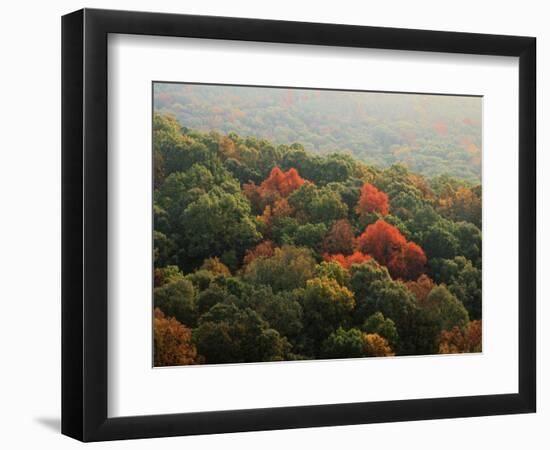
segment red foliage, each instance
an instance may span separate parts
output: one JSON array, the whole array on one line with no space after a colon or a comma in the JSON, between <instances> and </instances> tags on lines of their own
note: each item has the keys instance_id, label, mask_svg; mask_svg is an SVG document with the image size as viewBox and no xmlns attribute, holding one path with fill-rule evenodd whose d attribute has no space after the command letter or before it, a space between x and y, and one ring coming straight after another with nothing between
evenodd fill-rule
<instances>
[{"instance_id":1,"label":"red foliage","mask_svg":"<svg viewBox=\"0 0 550 450\"><path fill-rule=\"evenodd\" d=\"M419 303L419 304L423 304L431 291L435 285L431 279L425 274L423 274L415 281L407 281L405 284L408 290L414 294Z\"/></svg>"},{"instance_id":2,"label":"red foliage","mask_svg":"<svg viewBox=\"0 0 550 450\"><path fill-rule=\"evenodd\" d=\"M387 194L379 190L374 186L366 182L362 188L356 211L359 215L363 215L376 212L381 214L384 216L389 213L389 203Z\"/></svg>"},{"instance_id":3,"label":"red foliage","mask_svg":"<svg viewBox=\"0 0 550 450\"><path fill-rule=\"evenodd\" d=\"M346 256L339 254L329 255L327 253L324 257L326 261L332 261L336 262L342 266L343 268L348 269L354 264L360 264L368 261L373 258L369 255L363 254L362 252L356 251L352 255Z\"/></svg>"},{"instance_id":4,"label":"red foliage","mask_svg":"<svg viewBox=\"0 0 550 450\"><path fill-rule=\"evenodd\" d=\"M359 248L363 253L367 253L376 259L377 262L387 267L393 278L412 279L417 279L424 271L424 267L427 261L426 256L420 246L412 242L408 242L398 229L379 218L378 221L367 227L366 231L359 236L358 241Z\"/></svg>"},{"instance_id":5,"label":"red foliage","mask_svg":"<svg viewBox=\"0 0 550 450\"><path fill-rule=\"evenodd\" d=\"M262 199L260 195L259 188L255 183L247 183L242 185L242 189L244 196L248 199L251 204L254 211L260 211L261 213L262 207Z\"/></svg>"},{"instance_id":6,"label":"red foliage","mask_svg":"<svg viewBox=\"0 0 550 450\"><path fill-rule=\"evenodd\" d=\"M293 192L304 184L305 180L299 175L296 169L290 168L287 172L283 172L280 168L276 166L272 170L268 178L265 179L261 184L259 188L260 194L263 197L271 194L276 193L283 197L288 197Z\"/></svg>"},{"instance_id":7,"label":"red foliage","mask_svg":"<svg viewBox=\"0 0 550 450\"><path fill-rule=\"evenodd\" d=\"M346 255L353 253L353 250L355 246L355 234L352 226L347 219L342 219L335 222L332 227L330 232L324 240L324 249L326 253L332 254L336 254L340 253Z\"/></svg>"},{"instance_id":8,"label":"red foliage","mask_svg":"<svg viewBox=\"0 0 550 450\"><path fill-rule=\"evenodd\" d=\"M409 241L406 246L404 256L405 261L405 265L402 278L415 279L421 275L424 271L427 260L427 258L424 252L420 246L413 242Z\"/></svg>"},{"instance_id":9,"label":"red foliage","mask_svg":"<svg viewBox=\"0 0 550 450\"><path fill-rule=\"evenodd\" d=\"M439 353L445 354L452 353L477 353L482 351L482 324L481 320L478 320L469 322L468 326L463 330L456 326L451 330L443 330L439 337Z\"/></svg>"},{"instance_id":10,"label":"red foliage","mask_svg":"<svg viewBox=\"0 0 550 450\"><path fill-rule=\"evenodd\" d=\"M263 241L255 247L253 249L247 250L243 262L246 265L258 258L261 257L267 258L273 256L275 247L274 243L271 241Z\"/></svg>"}]
</instances>

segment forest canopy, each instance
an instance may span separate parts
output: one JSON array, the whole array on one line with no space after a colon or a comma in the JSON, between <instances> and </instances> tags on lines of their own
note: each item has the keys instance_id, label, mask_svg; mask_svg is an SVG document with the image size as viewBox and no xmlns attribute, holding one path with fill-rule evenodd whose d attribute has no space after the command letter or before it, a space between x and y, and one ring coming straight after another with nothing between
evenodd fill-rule
<instances>
[{"instance_id":1,"label":"forest canopy","mask_svg":"<svg viewBox=\"0 0 550 450\"><path fill-rule=\"evenodd\" d=\"M154 109L159 113L175 115L179 122L190 128L205 132L216 131L225 134L235 132L242 136L251 136L270 140L274 145L298 142L307 150L316 155L327 155L335 152L347 154L370 165L386 168L399 162L415 173L427 176L447 174L477 183L481 182L481 99L477 97L354 91L350 92L342 91L167 83L155 83Z\"/></svg>"},{"instance_id":2,"label":"forest canopy","mask_svg":"<svg viewBox=\"0 0 550 450\"><path fill-rule=\"evenodd\" d=\"M154 337L155 365L205 364L471 352L481 352L481 187L473 175L467 180L447 175L428 177L401 164L376 166L349 153L310 151L304 143L279 144L268 139L213 131L206 132L180 125L197 123L187 118L182 123L173 115L155 113L153 122L154 182ZM172 92L161 88L155 106L162 111L162 95ZM195 111L200 116L200 98Z\"/></svg>"}]
</instances>

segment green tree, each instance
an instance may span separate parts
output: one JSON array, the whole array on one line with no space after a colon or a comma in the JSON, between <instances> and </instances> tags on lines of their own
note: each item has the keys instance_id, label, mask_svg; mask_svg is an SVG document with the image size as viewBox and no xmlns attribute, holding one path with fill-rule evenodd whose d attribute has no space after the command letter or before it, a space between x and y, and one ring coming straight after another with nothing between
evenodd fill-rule
<instances>
[{"instance_id":1,"label":"green tree","mask_svg":"<svg viewBox=\"0 0 550 450\"><path fill-rule=\"evenodd\" d=\"M355 300L352 292L347 288L339 285L335 280L328 278L314 278L307 281L302 300L304 329L314 346L315 352L318 351L322 341L327 338L329 334L341 326L345 326L349 323L352 312L355 306Z\"/></svg>"},{"instance_id":2,"label":"green tree","mask_svg":"<svg viewBox=\"0 0 550 450\"><path fill-rule=\"evenodd\" d=\"M364 323L362 328L365 333L371 334L375 333L381 336L387 340L389 344L393 347L397 344L398 340L398 333L394 323L390 318L386 319L381 312L377 312L372 315L368 317Z\"/></svg>"},{"instance_id":3,"label":"green tree","mask_svg":"<svg viewBox=\"0 0 550 450\"><path fill-rule=\"evenodd\" d=\"M462 329L469 323L469 318L468 313L463 304L442 284L433 288L424 302L420 303L420 307L432 318L438 323L441 330L450 330L456 326Z\"/></svg>"},{"instance_id":4,"label":"green tree","mask_svg":"<svg viewBox=\"0 0 550 450\"><path fill-rule=\"evenodd\" d=\"M155 307L159 308L165 315L173 317L183 324L191 327L195 326L197 315L197 310L195 300L195 292L192 283L186 279L181 279L167 283L159 287L154 289L154 301Z\"/></svg>"},{"instance_id":5,"label":"green tree","mask_svg":"<svg viewBox=\"0 0 550 450\"><path fill-rule=\"evenodd\" d=\"M336 331L331 333L327 339L322 344L321 354L323 358L357 358L365 356L363 334L360 330L354 328L345 331L343 328L339 327Z\"/></svg>"},{"instance_id":6,"label":"green tree","mask_svg":"<svg viewBox=\"0 0 550 450\"><path fill-rule=\"evenodd\" d=\"M255 312L249 308L241 309L233 304L217 304L201 317L198 327L193 331L193 340L200 355L204 357L206 362L211 364L232 362L233 363L282 360L290 350L290 346L287 340L279 335L277 331L273 329Z\"/></svg>"},{"instance_id":7,"label":"green tree","mask_svg":"<svg viewBox=\"0 0 550 450\"><path fill-rule=\"evenodd\" d=\"M274 292L278 292L282 290L290 290L305 286L307 280L313 277L315 266L315 261L308 249L286 245L280 248L276 248L272 257L255 259L245 267L243 278L252 284L270 286Z\"/></svg>"},{"instance_id":8,"label":"green tree","mask_svg":"<svg viewBox=\"0 0 550 450\"><path fill-rule=\"evenodd\" d=\"M324 261L315 267L315 271L314 275L318 278L329 278L335 280L339 285L349 287L349 285L351 278L349 271L343 267L339 263L332 261Z\"/></svg>"},{"instance_id":9,"label":"green tree","mask_svg":"<svg viewBox=\"0 0 550 450\"><path fill-rule=\"evenodd\" d=\"M228 193L215 186L211 191L202 195L188 206L182 213L180 221L180 231L186 252L188 257L194 260L202 260L207 257L221 254L228 250L236 250L242 259L246 250L261 240L261 236L257 229L256 224L250 214L250 205L241 195Z\"/></svg>"}]
</instances>

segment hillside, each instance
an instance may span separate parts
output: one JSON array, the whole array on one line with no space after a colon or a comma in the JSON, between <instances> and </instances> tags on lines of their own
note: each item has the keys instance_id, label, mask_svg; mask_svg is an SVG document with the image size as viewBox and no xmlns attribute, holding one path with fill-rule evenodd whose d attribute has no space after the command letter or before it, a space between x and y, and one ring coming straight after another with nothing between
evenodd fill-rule
<instances>
[{"instance_id":1,"label":"hillside","mask_svg":"<svg viewBox=\"0 0 550 450\"><path fill-rule=\"evenodd\" d=\"M473 97L308 90L206 85L154 83L154 108L156 112L174 114L183 126L202 131L234 132L242 136L251 136L268 139L276 144L290 144L298 141L308 150L316 154L325 155L336 151L348 153L361 161L381 167L401 163L413 171L428 176L447 174L479 182L481 177L481 98Z\"/></svg>"},{"instance_id":2,"label":"hillside","mask_svg":"<svg viewBox=\"0 0 550 450\"><path fill-rule=\"evenodd\" d=\"M481 352L481 186L447 176L427 178L399 165L384 168L368 165L352 157L336 154L321 157L306 150L301 144L276 145L268 140L214 132L204 133L181 126L173 116L155 115L153 125L154 167L154 327L155 365L211 364L310 359L472 352Z\"/></svg>"}]
</instances>

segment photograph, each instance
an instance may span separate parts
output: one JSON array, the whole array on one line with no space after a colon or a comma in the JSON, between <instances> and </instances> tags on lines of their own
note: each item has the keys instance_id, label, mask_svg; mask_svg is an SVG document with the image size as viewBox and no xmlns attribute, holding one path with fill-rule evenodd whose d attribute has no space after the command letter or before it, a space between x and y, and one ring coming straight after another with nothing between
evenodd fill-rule
<instances>
[{"instance_id":1,"label":"photograph","mask_svg":"<svg viewBox=\"0 0 550 450\"><path fill-rule=\"evenodd\" d=\"M152 295L153 367L417 356L482 352L482 194L483 96L455 94L362 91L295 87L208 84L173 81L152 81L152 194L153 202Z\"/></svg>"}]
</instances>

